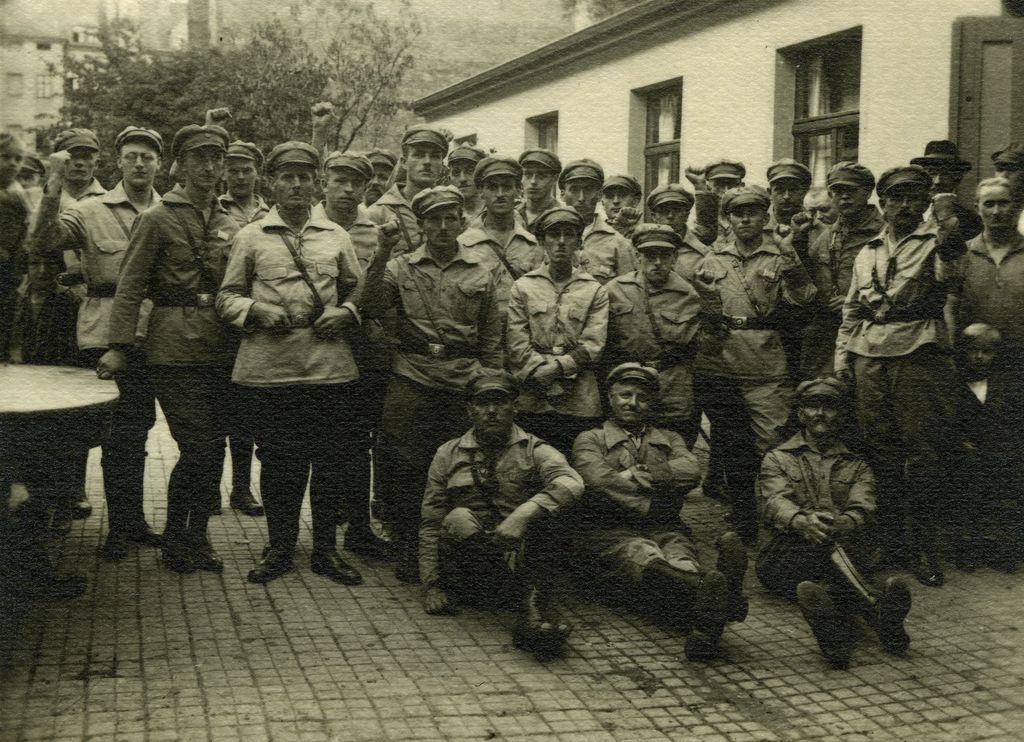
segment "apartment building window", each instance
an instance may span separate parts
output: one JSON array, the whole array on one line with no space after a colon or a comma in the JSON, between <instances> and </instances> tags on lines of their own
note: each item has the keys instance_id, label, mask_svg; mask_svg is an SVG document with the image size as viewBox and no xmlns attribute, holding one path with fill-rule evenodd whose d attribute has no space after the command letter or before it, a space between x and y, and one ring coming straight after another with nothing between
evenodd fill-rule
<instances>
[{"instance_id":1,"label":"apartment building window","mask_svg":"<svg viewBox=\"0 0 1024 742\"><path fill-rule=\"evenodd\" d=\"M7 96L12 98L24 96L24 75L21 73L6 73L6 92Z\"/></svg>"},{"instance_id":2,"label":"apartment building window","mask_svg":"<svg viewBox=\"0 0 1024 742\"><path fill-rule=\"evenodd\" d=\"M43 99L53 97L55 93L54 76L50 74L37 74L35 80L36 98Z\"/></svg>"},{"instance_id":3,"label":"apartment building window","mask_svg":"<svg viewBox=\"0 0 1024 742\"><path fill-rule=\"evenodd\" d=\"M858 159L859 141L859 109L861 66L861 31L848 32L806 44L789 51L785 55L793 66L795 85L793 98L795 103L792 124L793 157L811 168L815 183L822 183L829 168L838 161Z\"/></svg>"},{"instance_id":4,"label":"apartment building window","mask_svg":"<svg viewBox=\"0 0 1024 742\"><path fill-rule=\"evenodd\" d=\"M644 174L645 192L650 192L655 186L679 181L680 173L681 103L682 95L682 81L678 79L638 92L644 99L646 106L644 149Z\"/></svg>"},{"instance_id":5,"label":"apartment building window","mask_svg":"<svg viewBox=\"0 0 1024 742\"><path fill-rule=\"evenodd\" d=\"M559 119L557 111L527 119L528 129L528 136L527 147L537 147L547 149L556 153L558 149L558 133Z\"/></svg>"}]
</instances>

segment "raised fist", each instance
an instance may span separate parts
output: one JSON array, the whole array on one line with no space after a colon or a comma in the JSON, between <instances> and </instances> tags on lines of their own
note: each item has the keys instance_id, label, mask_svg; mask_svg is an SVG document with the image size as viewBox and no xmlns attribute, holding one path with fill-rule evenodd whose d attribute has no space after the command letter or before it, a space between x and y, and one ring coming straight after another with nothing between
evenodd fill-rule
<instances>
[{"instance_id":1,"label":"raised fist","mask_svg":"<svg viewBox=\"0 0 1024 742\"><path fill-rule=\"evenodd\" d=\"M688 166L685 169L684 174L686 178L693 186L695 190L707 190L706 180L704 176L705 170L701 167Z\"/></svg>"},{"instance_id":2,"label":"raised fist","mask_svg":"<svg viewBox=\"0 0 1024 742\"><path fill-rule=\"evenodd\" d=\"M205 117L205 125L216 125L224 127L231 117L230 109L224 107L207 110Z\"/></svg>"}]
</instances>

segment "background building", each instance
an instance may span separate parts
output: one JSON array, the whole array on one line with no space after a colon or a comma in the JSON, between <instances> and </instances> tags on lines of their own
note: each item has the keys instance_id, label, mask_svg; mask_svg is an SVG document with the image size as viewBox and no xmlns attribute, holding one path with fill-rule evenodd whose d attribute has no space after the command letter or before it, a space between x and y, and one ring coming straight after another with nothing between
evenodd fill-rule
<instances>
[{"instance_id":1,"label":"background building","mask_svg":"<svg viewBox=\"0 0 1024 742\"><path fill-rule=\"evenodd\" d=\"M763 182L768 163L790 155L809 165L820 183L831 164L840 159L857 159L876 171L922 153L928 139L954 138L975 168L963 188L973 188L974 177L991 174L990 152L1024 135L1022 56L1024 52L1024 20L1015 16L1017 4L993 0L860 0L649 0L594 25L415 101L414 110L429 121L452 129L458 138L475 135L510 154L535 145L554 147L563 160L586 156L598 157L609 172L627 171L641 177L647 186L678 180L687 164L701 165L721 155L744 160L752 182Z\"/></svg>"}]
</instances>

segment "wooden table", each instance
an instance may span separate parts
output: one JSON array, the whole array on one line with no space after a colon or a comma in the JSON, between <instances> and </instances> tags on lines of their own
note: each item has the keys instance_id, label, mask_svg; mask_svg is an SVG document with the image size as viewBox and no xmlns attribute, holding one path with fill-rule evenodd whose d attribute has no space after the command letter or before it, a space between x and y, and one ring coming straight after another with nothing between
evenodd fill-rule
<instances>
[{"instance_id":1,"label":"wooden table","mask_svg":"<svg viewBox=\"0 0 1024 742\"><path fill-rule=\"evenodd\" d=\"M70 422L80 415L88 417L98 410L111 407L117 400L119 395L115 382L98 379L94 370L85 368L0 364L0 423L11 423L29 418L40 420L51 419Z\"/></svg>"}]
</instances>

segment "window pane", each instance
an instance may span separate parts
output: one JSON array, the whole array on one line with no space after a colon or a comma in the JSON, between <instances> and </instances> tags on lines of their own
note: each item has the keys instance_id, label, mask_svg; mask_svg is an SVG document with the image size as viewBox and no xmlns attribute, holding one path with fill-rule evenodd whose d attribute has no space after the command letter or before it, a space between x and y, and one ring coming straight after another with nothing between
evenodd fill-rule
<instances>
[{"instance_id":1,"label":"window pane","mask_svg":"<svg viewBox=\"0 0 1024 742\"><path fill-rule=\"evenodd\" d=\"M646 143L650 145L680 139L680 121L681 105L680 92L675 87L653 92L648 95L647 112L647 132Z\"/></svg>"},{"instance_id":2,"label":"window pane","mask_svg":"<svg viewBox=\"0 0 1024 742\"><path fill-rule=\"evenodd\" d=\"M538 143L539 147L547 149L557 153L558 133L558 127L557 122L546 122L538 126Z\"/></svg>"},{"instance_id":3,"label":"window pane","mask_svg":"<svg viewBox=\"0 0 1024 742\"><path fill-rule=\"evenodd\" d=\"M646 158L645 189L648 192L657 186L675 182L679 179L680 158L678 153L668 153L657 155L650 155Z\"/></svg>"},{"instance_id":4,"label":"window pane","mask_svg":"<svg viewBox=\"0 0 1024 742\"><path fill-rule=\"evenodd\" d=\"M799 119L831 114L844 111L854 111L859 109L860 72L861 63L860 42L857 38L831 43L827 49L808 54L796 62L796 102L795 117Z\"/></svg>"},{"instance_id":5,"label":"window pane","mask_svg":"<svg viewBox=\"0 0 1024 742\"><path fill-rule=\"evenodd\" d=\"M835 162L834 157L835 135L833 130L828 130L819 134L804 135L795 139L795 159L805 164L811 171L813 184L824 184L826 174Z\"/></svg>"}]
</instances>

